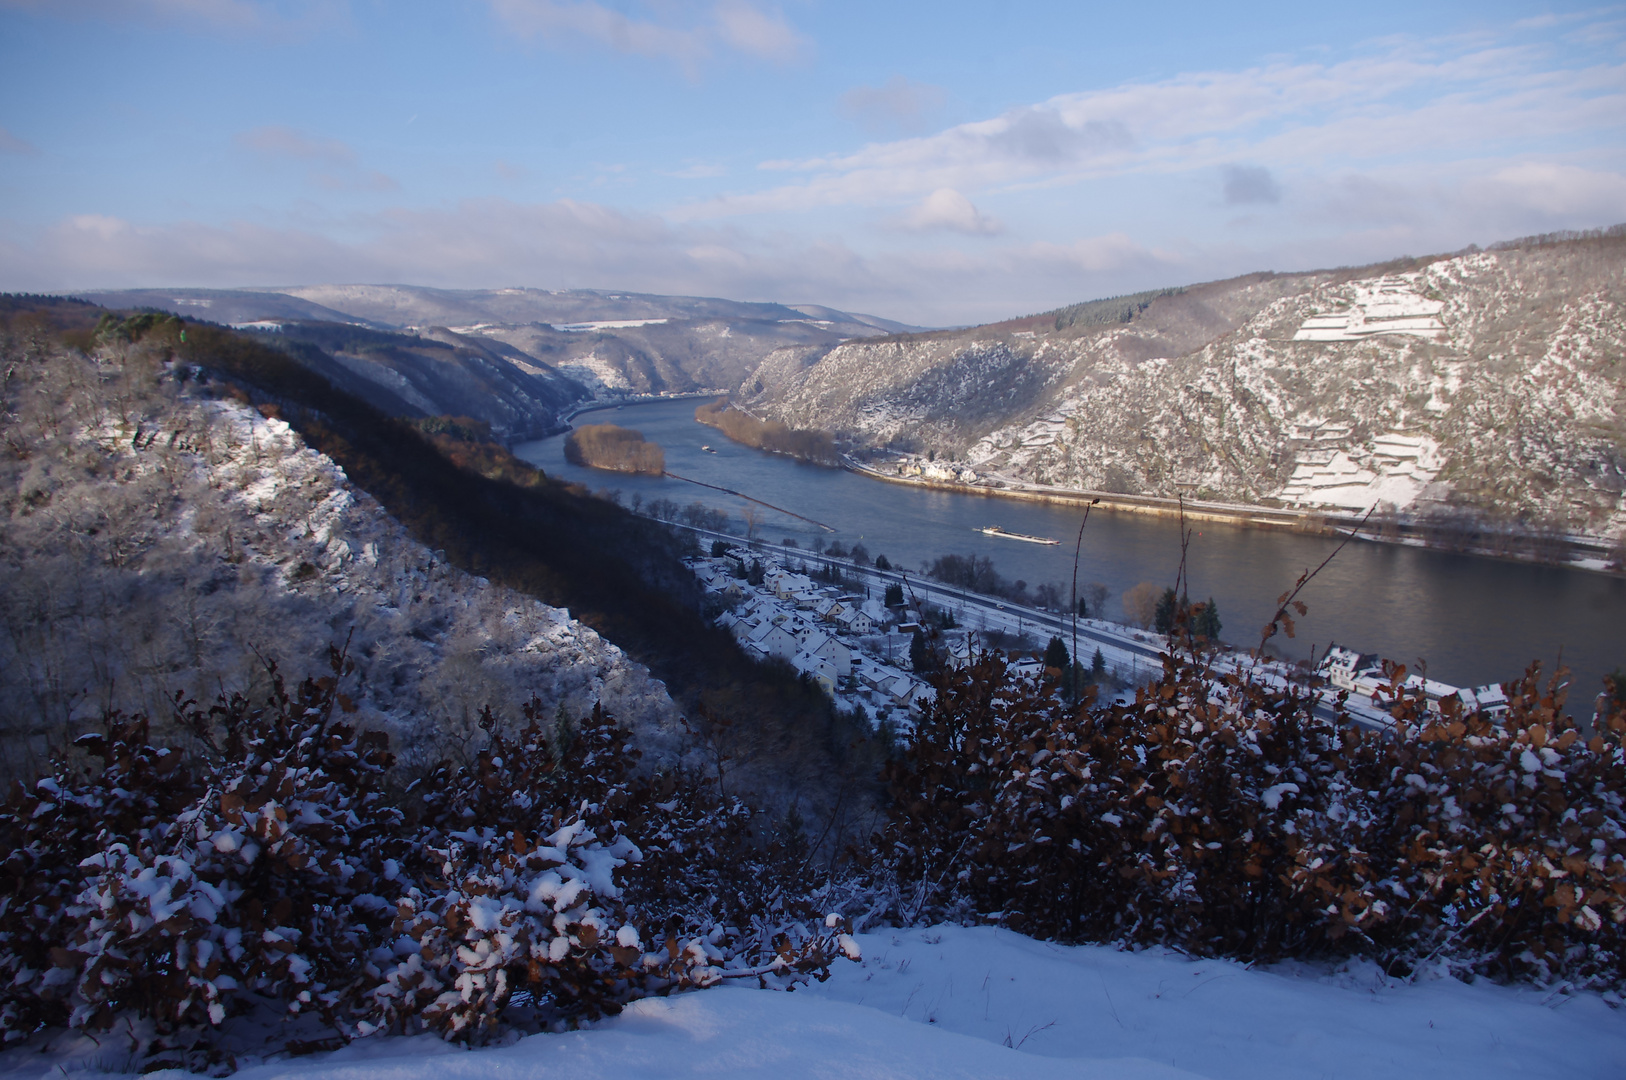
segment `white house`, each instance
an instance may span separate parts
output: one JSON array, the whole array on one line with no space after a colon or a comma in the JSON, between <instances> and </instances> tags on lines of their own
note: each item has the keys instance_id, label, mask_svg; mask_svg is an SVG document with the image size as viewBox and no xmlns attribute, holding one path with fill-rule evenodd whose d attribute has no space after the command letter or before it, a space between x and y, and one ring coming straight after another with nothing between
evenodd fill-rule
<instances>
[{"instance_id":1,"label":"white house","mask_svg":"<svg viewBox=\"0 0 1626 1080\"><path fill-rule=\"evenodd\" d=\"M830 661L834 667L838 676L844 678L852 673L852 650L844 643L820 630L811 630L802 637L800 645L802 650Z\"/></svg>"},{"instance_id":2,"label":"white house","mask_svg":"<svg viewBox=\"0 0 1626 1080\"><path fill-rule=\"evenodd\" d=\"M829 621L836 621L849 610L847 605L838 599L829 597L819 599L814 608L816 614L822 619Z\"/></svg>"},{"instance_id":3,"label":"white house","mask_svg":"<svg viewBox=\"0 0 1626 1080\"><path fill-rule=\"evenodd\" d=\"M745 640L764 654L789 659L796 655L798 644L796 638L781 625L765 621L752 629Z\"/></svg>"},{"instance_id":4,"label":"white house","mask_svg":"<svg viewBox=\"0 0 1626 1080\"><path fill-rule=\"evenodd\" d=\"M765 576L764 581L780 599L789 599L798 594L804 593L815 595L812 580L804 575L780 571L771 583Z\"/></svg>"},{"instance_id":5,"label":"white house","mask_svg":"<svg viewBox=\"0 0 1626 1080\"><path fill-rule=\"evenodd\" d=\"M835 617L835 621L840 629L849 633L862 635L870 633L874 629L874 624L870 617L862 610L851 610Z\"/></svg>"},{"instance_id":6,"label":"white house","mask_svg":"<svg viewBox=\"0 0 1626 1080\"><path fill-rule=\"evenodd\" d=\"M809 676L829 694L834 694L838 675L833 664L826 658L803 651L798 651L791 661L798 671Z\"/></svg>"}]
</instances>

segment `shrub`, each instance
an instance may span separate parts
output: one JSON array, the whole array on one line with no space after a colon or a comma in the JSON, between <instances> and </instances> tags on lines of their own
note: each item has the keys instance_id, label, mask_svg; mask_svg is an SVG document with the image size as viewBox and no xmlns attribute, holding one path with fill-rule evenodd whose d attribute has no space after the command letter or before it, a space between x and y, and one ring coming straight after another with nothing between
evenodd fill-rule
<instances>
[{"instance_id":1,"label":"shrub","mask_svg":"<svg viewBox=\"0 0 1626 1080\"><path fill-rule=\"evenodd\" d=\"M122 1018L145 1018L162 1039L198 1039L257 1001L280 1001L290 1014L314 1013L346 1038L382 1031L432 1030L450 1039L480 1039L502 1023L554 1026L614 1013L633 998L751 976L766 984L818 974L841 952L856 953L839 919L813 925L800 878L805 854L786 838L756 839L749 806L722 797L703 776L639 776L626 733L598 708L577 723L544 724L537 700L526 706L522 730L508 735L488 709L480 719L489 741L469 766L442 765L403 790L383 735L354 731L341 719L351 705L337 687L353 666L334 649L330 674L289 691L274 666L265 703L232 694L205 711L177 698L174 718L196 742L191 753L151 745L146 718L108 714L100 731L77 740L89 767L61 760L29 789L17 784L0 817L0 1015L8 1042L49 1025L102 1031Z\"/></svg>"},{"instance_id":2,"label":"shrub","mask_svg":"<svg viewBox=\"0 0 1626 1080\"><path fill-rule=\"evenodd\" d=\"M939 675L937 697L916 727L915 742L888 766L892 811L870 862L922 911L975 910L1036 936L1169 945L1197 954L1257 959L1324 954L1366 953L1396 972L1430 960L1491 974L1619 986L1626 963L1626 711L1616 710L1589 739L1563 711L1558 679L1542 688L1535 668L1509 688L1512 707L1503 725L1448 702L1439 716L1403 687L1405 668L1394 668L1385 701L1396 722L1392 735L1353 728L1339 706L1329 718L1316 712L1317 695L1166 656L1163 674L1127 704L1066 706L1036 682L1012 679L997 656Z\"/></svg>"}]
</instances>

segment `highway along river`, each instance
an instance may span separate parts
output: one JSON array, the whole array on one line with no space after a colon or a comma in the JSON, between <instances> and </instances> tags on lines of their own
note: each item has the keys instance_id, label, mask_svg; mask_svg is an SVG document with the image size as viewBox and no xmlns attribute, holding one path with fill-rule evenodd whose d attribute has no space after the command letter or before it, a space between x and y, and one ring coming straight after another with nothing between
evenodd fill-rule
<instances>
[{"instance_id":1,"label":"highway along river","mask_svg":"<svg viewBox=\"0 0 1626 1080\"><path fill-rule=\"evenodd\" d=\"M514 451L555 477L621 493L622 501L669 499L683 506L695 501L732 514L731 531L743 532L747 506L758 518L758 536L773 541L860 543L912 573L942 554L988 556L1005 579L1070 586L1074 545L1083 509L903 486L744 447L692 419L697 399L631 405L581 414L576 423L613 423L636 429L665 449L667 471L754 497L835 529L835 533L710 488L670 478L611 473L566 463L562 436L521 444ZM1358 541L1352 541L1299 597L1309 606L1292 641L1278 635L1273 644L1282 655L1303 657L1333 641L1412 665L1424 659L1430 676L1461 687L1508 680L1538 659L1549 673L1560 654L1576 678L1570 709L1586 714L1606 672L1626 666L1626 579L1614 575ZM1223 623L1222 639L1240 646L1255 645L1279 595L1334 550L1337 538L1205 522L1196 524L1187 566L1193 599L1214 598ZM1136 583L1173 584L1179 561L1178 526L1174 519L1095 508L1085 533L1078 581L1103 583L1110 593L1100 617L1127 622L1120 600ZM988 526L1061 541L1047 546L985 535L978 530Z\"/></svg>"}]
</instances>

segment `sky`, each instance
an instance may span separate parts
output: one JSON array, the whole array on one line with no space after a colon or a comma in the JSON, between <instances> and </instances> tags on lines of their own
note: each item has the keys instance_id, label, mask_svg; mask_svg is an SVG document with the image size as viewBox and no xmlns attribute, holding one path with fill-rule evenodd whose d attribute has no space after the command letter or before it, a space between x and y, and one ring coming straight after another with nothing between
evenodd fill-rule
<instances>
[{"instance_id":1,"label":"sky","mask_svg":"<svg viewBox=\"0 0 1626 1080\"><path fill-rule=\"evenodd\" d=\"M1366 1L1361 4L914 0L138 0L0 0L0 290L52 292L127 287L398 283L457 288L594 288L821 304L927 325L967 324L1044 311L1070 302L1263 270L1298 270L1441 252L1536 233L1626 223L1626 5Z\"/></svg>"}]
</instances>

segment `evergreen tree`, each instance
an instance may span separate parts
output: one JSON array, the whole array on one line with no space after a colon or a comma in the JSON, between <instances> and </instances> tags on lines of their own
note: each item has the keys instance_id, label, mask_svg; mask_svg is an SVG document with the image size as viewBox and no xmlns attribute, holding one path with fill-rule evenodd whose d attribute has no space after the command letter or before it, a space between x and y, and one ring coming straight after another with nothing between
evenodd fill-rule
<instances>
[{"instance_id":1,"label":"evergreen tree","mask_svg":"<svg viewBox=\"0 0 1626 1080\"><path fill-rule=\"evenodd\" d=\"M1195 635L1205 638L1210 642L1218 642L1222 625L1215 601L1211 596L1205 604L1200 606L1195 613L1193 623L1193 631Z\"/></svg>"},{"instance_id":2,"label":"evergreen tree","mask_svg":"<svg viewBox=\"0 0 1626 1080\"><path fill-rule=\"evenodd\" d=\"M1071 658L1065 645L1059 636L1051 636L1043 657L1043 664L1046 669L1056 669L1064 672L1068 670Z\"/></svg>"},{"instance_id":3,"label":"evergreen tree","mask_svg":"<svg viewBox=\"0 0 1626 1080\"><path fill-rule=\"evenodd\" d=\"M903 588L901 584L890 584L886 586L884 597L884 602L887 607L902 605L904 601Z\"/></svg>"},{"instance_id":4,"label":"evergreen tree","mask_svg":"<svg viewBox=\"0 0 1626 1080\"><path fill-rule=\"evenodd\" d=\"M1165 589L1156 606L1154 620L1154 628L1158 633L1167 635L1174 631L1179 602L1173 587Z\"/></svg>"},{"instance_id":5,"label":"evergreen tree","mask_svg":"<svg viewBox=\"0 0 1626 1080\"><path fill-rule=\"evenodd\" d=\"M922 631L917 628L914 632L911 640L909 653L912 669L918 673L925 673L935 670L937 658L928 644Z\"/></svg>"},{"instance_id":6,"label":"evergreen tree","mask_svg":"<svg viewBox=\"0 0 1626 1080\"><path fill-rule=\"evenodd\" d=\"M1098 646L1094 653L1091 665L1091 682L1098 682L1106 675L1106 664L1104 656Z\"/></svg>"},{"instance_id":7,"label":"evergreen tree","mask_svg":"<svg viewBox=\"0 0 1626 1080\"><path fill-rule=\"evenodd\" d=\"M892 565L884 554L878 554L873 562L876 569L884 571L888 571L892 569Z\"/></svg>"}]
</instances>

